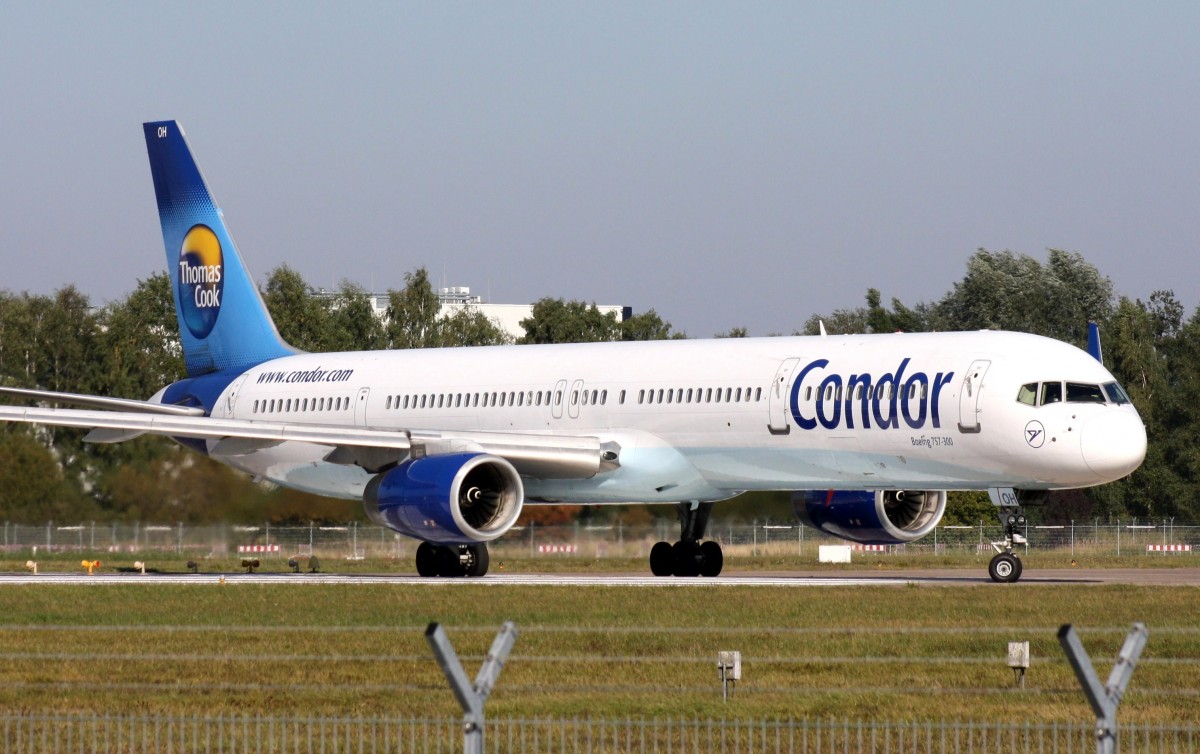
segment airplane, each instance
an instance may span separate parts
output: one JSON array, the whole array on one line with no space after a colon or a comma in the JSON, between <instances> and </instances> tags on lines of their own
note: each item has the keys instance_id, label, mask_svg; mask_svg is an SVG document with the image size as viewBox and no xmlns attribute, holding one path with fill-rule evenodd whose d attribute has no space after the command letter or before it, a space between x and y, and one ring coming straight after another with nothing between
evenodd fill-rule
<instances>
[{"instance_id":1,"label":"airplane","mask_svg":"<svg viewBox=\"0 0 1200 754\"><path fill-rule=\"evenodd\" d=\"M489 569L488 545L511 529L526 504L675 504L680 520L680 539L652 546L649 567L658 576L718 576L724 565L722 547L704 536L714 503L750 490L792 491L794 510L803 523L854 543L910 543L932 532L944 515L949 490L987 490L1006 530L987 569L994 582L1016 582L1024 570L1013 546L1023 544L1024 506L1044 501L1048 490L1094 486L1123 478L1140 466L1147 450L1145 426L1120 384L1095 355L1063 342L1029 334L1000 331L874 334L509 346L331 353L302 353L280 338L177 121L145 122L144 131L188 375L145 400L0 388L11 396L82 407L0 406L0 420L88 428L88 442L119 442L144 434L160 435L261 479L307 492L362 501L367 516L379 525L419 540L414 563L421 576L482 577Z\"/></svg>"}]
</instances>

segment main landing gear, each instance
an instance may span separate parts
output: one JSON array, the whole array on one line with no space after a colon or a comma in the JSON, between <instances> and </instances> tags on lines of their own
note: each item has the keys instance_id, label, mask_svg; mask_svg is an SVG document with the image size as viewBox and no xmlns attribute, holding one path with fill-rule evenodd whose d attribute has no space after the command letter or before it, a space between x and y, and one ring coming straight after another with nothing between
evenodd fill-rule
<instances>
[{"instance_id":1,"label":"main landing gear","mask_svg":"<svg viewBox=\"0 0 1200 754\"><path fill-rule=\"evenodd\" d=\"M723 566L723 554L719 543L712 541L702 541L714 503L683 502L678 504L681 534L680 540L672 544L660 541L652 547L649 559L652 573L657 576L693 577L697 576L714 577L720 574Z\"/></svg>"},{"instance_id":2,"label":"main landing gear","mask_svg":"<svg viewBox=\"0 0 1200 754\"><path fill-rule=\"evenodd\" d=\"M487 545L483 543L472 545L436 545L423 541L418 547L416 553L416 565L418 573L423 577L481 577L487 573L489 565L489 555Z\"/></svg>"},{"instance_id":3,"label":"main landing gear","mask_svg":"<svg viewBox=\"0 0 1200 754\"><path fill-rule=\"evenodd\" d=\"M1023 569L1022 562L1013 552L1013 546L1026 544L1026 538L1016 530L1026 525L1026 517L1017 510L1010 512L1002 510L1000 514L1002 522L1005 527L1005 540L990 543L997 553L990 561L988 571L992 581L1003 583L1012 583L1018 581L1021 576Z\"/></svg>"}]
</instances>

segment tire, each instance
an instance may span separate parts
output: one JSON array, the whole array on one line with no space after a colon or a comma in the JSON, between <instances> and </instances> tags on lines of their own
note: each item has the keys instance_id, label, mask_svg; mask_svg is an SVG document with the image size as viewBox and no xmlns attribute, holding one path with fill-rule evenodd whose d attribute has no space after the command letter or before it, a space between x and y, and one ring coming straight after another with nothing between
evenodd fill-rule
<instances>
[{"instance_id":1,"label":"tire","mask_svg":"<svg viewBox=\"0 0 1200 754\"><path fill-rule=\"evenodd\" d=\"M1023 564L1021 559L1015 556L1013 557L1016 562L1016 569L1015 573L1011 579L1011 582L1015 583L1020 579L1023 572Z\"/></svg>"},{"instance_id":2,"label":"tire","mask_svg":"<svg viewBox=\"0 0 1200 754\"><path fill-rule=\"evenodd\" d=\"M676 577L694 577L700 575L701 565L701 552L699 543L692 541L680 541L672 545L673 572Z\"/></svg>"},{"instance_id":3,"label":"tire","mask_svg":"<svg viewBox=\"0 0 1200 754\"><path fill-rule=\"evenodd\" d=\"M437 568L439 576L452 578L465 576L465 573L459 555L458 547L453 545L449 546L437 546Z\"/></svg>"},{"instance_id":4,"label":"tire","mask_svg":"<svg viewBox=\"0 0 1200 754\"><path fill-rule=\"evenodd\" d=\"M484 576L488 572L490 561L488 546L481 543L481 544L469 546L467 549L469 556L464 576L475 578Z\"/></svg>"},{"instance_id":5,"label":"tire","mask_svg":"<svg viewBox=\"0 0 1200 754\"><path fill-rule=\"evenodd\" d=\"M700 544L701 558L700 575L704 577L715 577L719 575L723 567L723 554L721 546L716 541L707 541Z\"/></svg>"},{"instance_id":6,"label":"tire","mask_svg":"<svg viewBox=\"0 0 1200 754\"><path fill-rule=\"evenodd\" d=\"M420 576L425 577L434 577L438 575L438 558L437 547L428 542L422 542L417 549L415 558L417 571Z\"/></svg>"},{"instance_id":7,"label":"tire","mask_svg":"<svg viewBox=\"0 0 1200 754\"><path fill-rule=\"evenodd\" d=\"M1010 583L1016 581L1020 574L1020 561L1014 556L1007 553L1002 553L993 557L989 564L989 575L994 582L1001 583Z\"/></svg>"},{"instance_id":8,"label":"tire","mask_svg":"<svg viewBox=\"0 0 1200 754\"><path fill-rule=\"evenodd\" d=\"M670 543L660 541L652 547L649 558L651 570L654 576L664 577L673 575L673 566L672 547Z\"/></svg>"}]
</instances>

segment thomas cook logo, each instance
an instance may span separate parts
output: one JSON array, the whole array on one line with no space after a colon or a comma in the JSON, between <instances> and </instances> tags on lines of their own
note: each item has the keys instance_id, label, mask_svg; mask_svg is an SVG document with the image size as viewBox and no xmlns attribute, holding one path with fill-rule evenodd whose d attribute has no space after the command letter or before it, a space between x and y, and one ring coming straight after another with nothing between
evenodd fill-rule
<instances>
[{"instance_id":1,"label":"thomas cook logo","mask_svg":"<svg viewBox=\"0 0 1200 754\"><path fill-rule=\"evenodd\" d=\"M220 311L223 289L223 254L219 240L214 232L207 226L199 224L192 227L185 236L181 247L178 265L178 293L183 320L191 334L198 339L204 339L211 333Z\"/></svg>"}]
</instances>

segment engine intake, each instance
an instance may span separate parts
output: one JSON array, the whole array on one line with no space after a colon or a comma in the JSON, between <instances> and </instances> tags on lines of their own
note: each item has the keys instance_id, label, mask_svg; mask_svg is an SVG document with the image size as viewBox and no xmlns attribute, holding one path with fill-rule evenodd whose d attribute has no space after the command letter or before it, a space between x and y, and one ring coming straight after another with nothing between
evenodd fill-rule
<instances>
[{"instance_id":1,"label":"engine intake","mask_svg":"<svg viewBox=\"0 0 1200 754\"><path fill-rule=\"evenodd\" d=\"M899 544L913 541L929 534L945 514L946 492L941 490L929 491L891 490L867 491L830 491L803 491L793 495L793 509L800 521L819 530L850 541L865 544Z\"/></svg>"},{"instance_id":2,"label":"engine intake","mask_svg":"<svg viewBox=\"0 0 1200 754\"><path fill-rule=\"evenodd\" d=\"M467 544L490 541L501 536L515 523L523 505L524 491L520 476L508 461L500 457L479 453L455 453L408 460L372 479L364 490L364 508L371 521L403 534L438 544Z\"/></svg>"}]
</instances>

